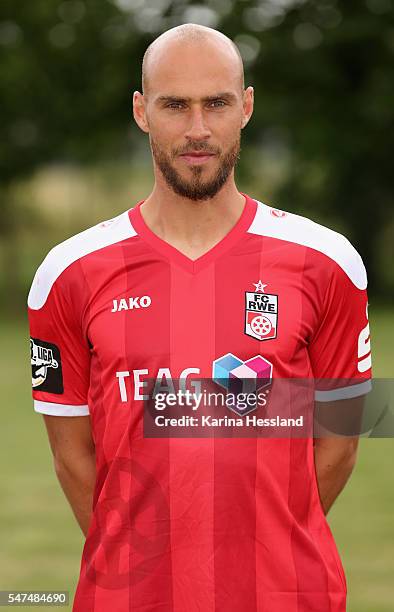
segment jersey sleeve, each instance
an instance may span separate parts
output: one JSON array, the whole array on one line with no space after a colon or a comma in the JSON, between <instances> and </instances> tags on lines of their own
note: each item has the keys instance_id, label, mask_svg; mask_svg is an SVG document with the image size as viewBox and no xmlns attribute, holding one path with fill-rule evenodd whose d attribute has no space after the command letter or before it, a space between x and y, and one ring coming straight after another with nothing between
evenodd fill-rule
<instances>
[{"instance_id":1,"label":"jersey sleeve","mask_svg":"<svg viewBox=\"0 0 394 612\"><path fill-rule=\"evenodd\" d=\"M77 300L70 299L70 291L62 275L56 279L51 271L50 255L36 272L28 298L28 313L30 332L30 343L32 378L32 390L35 411L44 414L63 416L83 416L89 414L88 399L90 372L90 350L88 342L83 333L76 307Z\"/></svg>"},{"instance_id":2,"label":"jersey sleeve","mask_svg":"<svg viewBox=\"0 0 394 612\"><path fill-rule=\"evenodd\" d=\"M363 262L355 249L348 243L348 259L347 272L333 260L329 283L325 292L321 317L317 328L309 344L309 355L315 383L315 400L320 401L329 401L356 397L369 392L372 386L371 381L372 373L370 331L368 315L367 278Z\"/></svg>"}]
</instances>

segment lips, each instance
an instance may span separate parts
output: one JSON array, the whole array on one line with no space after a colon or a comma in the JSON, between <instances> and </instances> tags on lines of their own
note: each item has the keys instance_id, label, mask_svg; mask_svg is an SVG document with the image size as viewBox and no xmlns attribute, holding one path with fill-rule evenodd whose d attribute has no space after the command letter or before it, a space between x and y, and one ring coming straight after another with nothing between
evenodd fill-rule
<instances>
[{"instance_id":1,"label":"lips","mask_svg":"<svg viewBox=\"0 0 394 612\"><path fill-rule=\"evenodd\" d=\"M183 153L182 156L195 156L200 157L209 155L210 156L214 155L214 153L205 151L188 151L190 152Z\"/></svg>"},{"instance_id":2,"label":"lips","mask_svg":"<svg viewBox=\"0 0 394 612\"><path fill-rule=\"evenodd\" d=\"M190 163L198 164L199 163L204 163L216 155L213 153L202 151L191 151L186 153L185 153L180 156L181 157L186 161Z\"/></svg>"}]
</instances>

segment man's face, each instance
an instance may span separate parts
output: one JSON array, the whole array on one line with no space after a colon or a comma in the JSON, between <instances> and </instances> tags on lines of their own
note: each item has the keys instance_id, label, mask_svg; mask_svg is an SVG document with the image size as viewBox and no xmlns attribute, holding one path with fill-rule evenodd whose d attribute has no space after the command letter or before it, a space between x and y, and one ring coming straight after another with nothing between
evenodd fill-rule
<instances>
[{"instance_id":1,"label":"man's face","mask_svg":"<svg viewBox=\"0 0 394 612\"><path fill-rule=\"evenodd\" d=\"M175 193L192 200L203 200L213 197L224 185L232 172L240 153L240 135L243 117L243 92L239 72L234 67L234 58L228 50L219 50L210 42L203 46L201 42L180 48L178 43L171 44L160 57L154 59L150 66L147 90L145 94L145 109L151 147L154 161L167 183Z\"/></svg>"}]
</instances>

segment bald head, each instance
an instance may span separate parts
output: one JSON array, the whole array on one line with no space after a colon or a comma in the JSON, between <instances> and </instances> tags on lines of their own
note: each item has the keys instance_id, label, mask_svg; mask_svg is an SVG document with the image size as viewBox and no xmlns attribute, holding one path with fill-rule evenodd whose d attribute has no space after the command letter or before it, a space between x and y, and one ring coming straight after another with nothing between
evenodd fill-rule
<instances>
[{"instance_id":1,"label":"bald head","mask_svg":"<svg viewBox=\"0 0 394 612\"><path fill-rule=\"evenodd\" d=\"M194 24L184 24L166 31L152 42L144 54L142 70L142 93L136 90L133 95L133 112L136 122L142 131L148 134L152 153L155 176L155 189L171 190L183 198L201 201L215 196L225 185L234 183L234 170L240 151L241 130L247 125L253 111L253 86L244 87L243 65L239 50L229 38L217 30Z\"/></svg>"},{"instance_id":2,"label":"bald head","mask_svg":"<svg viewBox=\"0 0 394 612\"><path fill-rule=\"evenodd\" d=\"M236 75L242 90L244 89L244 75L242 59L238 48L232 40L222 33L212 28L192 23L188 23L169 29L153 41L147 48L143 58L142 67L142 91L145 96L149 91L150 84L154 76L155 69L160 61L165 61L166 53L170 50L177 49L180 57L184 49L189 49L194 46L197 50L199 45L204 46L210 46L212 49L212 61L215 62L215 53L227 56L227 61L233 64L233 70ZM177 65L172 65L175 69Z\"/></svg>"}]
</instances>

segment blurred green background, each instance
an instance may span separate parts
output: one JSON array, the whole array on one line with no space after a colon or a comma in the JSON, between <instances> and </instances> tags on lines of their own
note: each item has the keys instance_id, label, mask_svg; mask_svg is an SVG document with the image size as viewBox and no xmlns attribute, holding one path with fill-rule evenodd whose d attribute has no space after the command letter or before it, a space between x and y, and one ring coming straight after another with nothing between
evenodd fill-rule
<instances>
[{"instance_id":1,"label":"blurred green background","mask_svg":"<svg viewBox=\"0 0 394 612\"><path fill-rule=\"evenodd\" d=\"M3 403L0 454L0 589L69 589L72 596L78 574L83 540L55 478L42 417L31 411L28 335L25 311L26 296L35 270L52 245L104 219L113 217L147 195L152 185L151 161L147 139L133 123L131 110L132 92L140 87L140 65L145 47L162 31L179 23L194 22L218 28L237 42L245 62L246 83L255 86L256 114L243 134L241 160L237 170L238 188L272 205L307 216L345 234L361 253L369 273L369 294L375 376L394 377L394 139L394 0L214 0L196 3L185 0L20 0L2 0L0 6L0 88L1 110L0 135L0 329L1 335L0 372ZM392 612L394 606L394 491L392 473L394 446L392 439L365 439L360 442L359 460L351 480L328 516L347 572L350 612Z\"/></svg>"}]
</instances>

